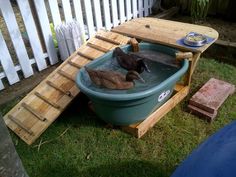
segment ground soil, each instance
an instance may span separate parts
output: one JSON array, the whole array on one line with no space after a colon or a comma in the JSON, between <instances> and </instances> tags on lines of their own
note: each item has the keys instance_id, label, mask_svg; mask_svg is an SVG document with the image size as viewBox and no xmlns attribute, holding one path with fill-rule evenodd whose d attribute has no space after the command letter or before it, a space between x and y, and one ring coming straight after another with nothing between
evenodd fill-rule
<instances>
[{"instance_id":1,"label":"ground soil","mask_svg":"<svg viewBox=\"0 0 236 177\"><path fill-rule=\"evenodd\" d=\"M235 22L231 22L224 20L220 18L211 17L207 17L206 21L199 22L196 24L207 26L212 28L218 31L219 35L219 39L221 40L233 42L236 42L236 24ZM193 23L192 20L190 16L176 15L170 20L172 20L189 23Z\"/></svg>"}]
</instances>

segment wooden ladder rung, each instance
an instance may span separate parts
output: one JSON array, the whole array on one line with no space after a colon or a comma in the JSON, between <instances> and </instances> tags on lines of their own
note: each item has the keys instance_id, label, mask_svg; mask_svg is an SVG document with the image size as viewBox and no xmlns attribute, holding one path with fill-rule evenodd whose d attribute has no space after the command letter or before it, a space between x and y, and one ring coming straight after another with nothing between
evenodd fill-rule
<instances>
[{"instance_id":1,"label":"wooden ladder rung","mask_svg":"<svg viewBox=\"0 0 236 177\"><path fill-rule=\"evenodd\" d=\"M62 89L51 81L47 80L46 83L50 86L64 94L71 98L75 97L72 95L70 91L66 91Z\"/></svg>"},{"instance_id":2,"label":"wooden ladder rung","mask_svg":"<svg viewBox=\"0 0 236 177\"><path fill-rule=\"evenodd\" d=\"M75 78L69 74L64 71L60 69L59 71L58 69L58 73L64 77L74 82L75 82Z\"/></svg>"},{"instance_id":3,"label":"wooden ladder rung","mask_svg":"<svg viewBox=\"0 0 236 177\"><path fill-rule=\"evenodd\" d=\"M82 66L70 60L68 60L68 63L73 66L79 69L80 69L84 66Z\"/></svg>"},{"instance_id":4,"label":"wooden ladder rung","mask_svg":"<svg viewBox=\"0 0 236 177\"><path fill-rule=\"evenodd\" d=\"M21 106L31 113L37 117L35 118L37 118L42 121L44 121L48 120L44 117L36 110L29 105L23 102L21 105Z\"/></svg>"},{"instance_id":5,"label":"wooden ladder rung","mask_svg":"<svg viewBox=\"0 0 236 177\"><path fill-rule=\"evenodd\" d=\"M36 91L34 94L41 99L50 105L57 109L63 110L62 109L62 107L53 102L46 97L41 94L40 93Z\"/></svg>"},{"instance_id":6,"label":"wooden ladder rung","mask_svg":"<svg viewBox=\"0 0 236 177\"><path fill-rule=\"evenodd\" d=\"M107 42L117 45L121 45L121 43L113 40L100 35L96 35L94 36L98 39L100 39Z\"/></svg>"},{"instance_id":7,"label":"wooden ladder rung","mask_svg":"<svg viewBox=\"0 0 236 177\"><path fill-rule=\"evenodd\" d=\"M105 53L109 51L109 49L104 48L101 46L88 42L87 45L88 46L97 50L101 51Z\"/></svg>"},{"instance_id":8,"label":"wooden ladder rung","mask_svg":"<svg viewBox=\"0 0 236 177\"><path fill-rule=\"evenodd\" d=\"M79 51L77 51L77 54L90 60L93 60L96 59L92 57Z\"/></svg>"},{"instance_id":9,"label":"wooden ladder rung","mask_svg":"<svg viewBox=\"0 0 236 177\"><path fill-rule=\"evenodd\" d=\"M10 120L16 124L25 131L29 134L32 135L34 135L34 133L30 128L25 126L23 123L13 116L9 114L8 117Z\"/></svg>"}]
</instances>

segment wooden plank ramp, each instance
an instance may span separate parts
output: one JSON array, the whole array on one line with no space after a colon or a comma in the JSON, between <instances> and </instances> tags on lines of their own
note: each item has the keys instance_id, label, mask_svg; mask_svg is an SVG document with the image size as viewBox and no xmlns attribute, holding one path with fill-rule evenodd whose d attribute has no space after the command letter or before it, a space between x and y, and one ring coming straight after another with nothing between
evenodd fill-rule
<instances>
[{"instance_id":1,"label":"wooden plank ramp","mask_svg":"<svg viewBox=\"0 0 236 177\"><path fill-rule=\"evenodd\" d=\"M76 74L80 68L94 59L102 55L106 52L113 49L118 46L127 44L129 42L130 38L117 33L105 31L102 30L98 32L97 31L96 35L89 40L83 45L66 60L53 72L35 88L25 97L12 109L4 116L4 120L7 126L19 136L25 142L30 145L51 125L75 97L79 93L79 89L77 87L75 83L75 78Z\"/></svg>"}]
</instances>

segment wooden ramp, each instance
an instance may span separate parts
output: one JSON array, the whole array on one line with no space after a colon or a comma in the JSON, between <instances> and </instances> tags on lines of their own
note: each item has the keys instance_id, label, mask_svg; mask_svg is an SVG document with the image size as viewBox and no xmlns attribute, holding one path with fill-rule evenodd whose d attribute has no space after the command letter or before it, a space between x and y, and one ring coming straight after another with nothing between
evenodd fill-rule
<instances>
[{"instance_id":1,"label":"wooden ramp","mask_svg":"<svg viewBox=\"0 0 236 177\"><path fill-rule=\"evenodd\" d=\"M65 61L53 72L35 88L23 99L11 110L3 117L7 126L13 131L23 140L29 145L33 143L53 122L63 111L76 96L80 92L75 83L75 78L76 74L80 68L94 59L102 55L106 52L120 45L124 45L129 42L130 38L113 32L100 31L82 46L73 54Z\"/></svg>"}]
</instances>

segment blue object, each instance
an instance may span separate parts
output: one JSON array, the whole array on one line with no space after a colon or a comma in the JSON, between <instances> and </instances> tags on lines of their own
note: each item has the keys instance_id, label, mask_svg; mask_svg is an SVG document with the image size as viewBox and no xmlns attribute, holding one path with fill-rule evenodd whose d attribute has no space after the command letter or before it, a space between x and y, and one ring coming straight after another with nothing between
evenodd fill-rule
<instances>
[{"instance_id":1,"label":"blue object","mask_svg":"<svg viewBox=\"0 0 236 177\"><path fill-rule=\"evenodd\" d=\"M185 37L182 38L176 41L176 43L185 47L185 48L196 49L200 47L203 47L201 46L190 46L185 44L184 41ZM215 40L215 38L213 38L206 36L207 40L208 41L204 44L212 43L211 42Z\"/></svg>"},{"instance_id":2,"label":"blue object","mask_svg":"<svg viewBox=\"0 0 236 177\"><path fill-rule=\"evenodd\" d=\"M188 156L186 160L184 160L172 175L171 177L231 177L236 176L236 121L235 121L221 129L210 137Z\"/></svg>"},{"instance_id":3,"label":"blue object","mask_svg":"<svg viewBox=\"0 0 236 177\"><path fill-rule=\"evenodd\" d=\"M150 73L144 72L140 76L147 82L141 83L135 80L135 87L127 90L112 90L99 87L92 83L87 73L84 68L80 69L76 78L76 82L80 90L89 97L92 102L96 114L106 122L115 125L129 125L143 120L147 118L149 114L168 100L172 93L176 83L187 70L188 68L188 60L186 59L181 62L180 67L175 67L155 61L145 60L151 72ZM154 60L160 55L162 60L169 58L175 64L175 54L177 51L172 48L160 45L148 43L141 43L139 46L140 52L145 52L152 55ZM91 62L87 66L88 68L95 69L103 69L121 72L125 75L127 71L119 66L116 59L113 55L113 51L111 51ZM126 53L132 51L132 48L129 44L120 48Z\"/></svg>"}]
</instances>

